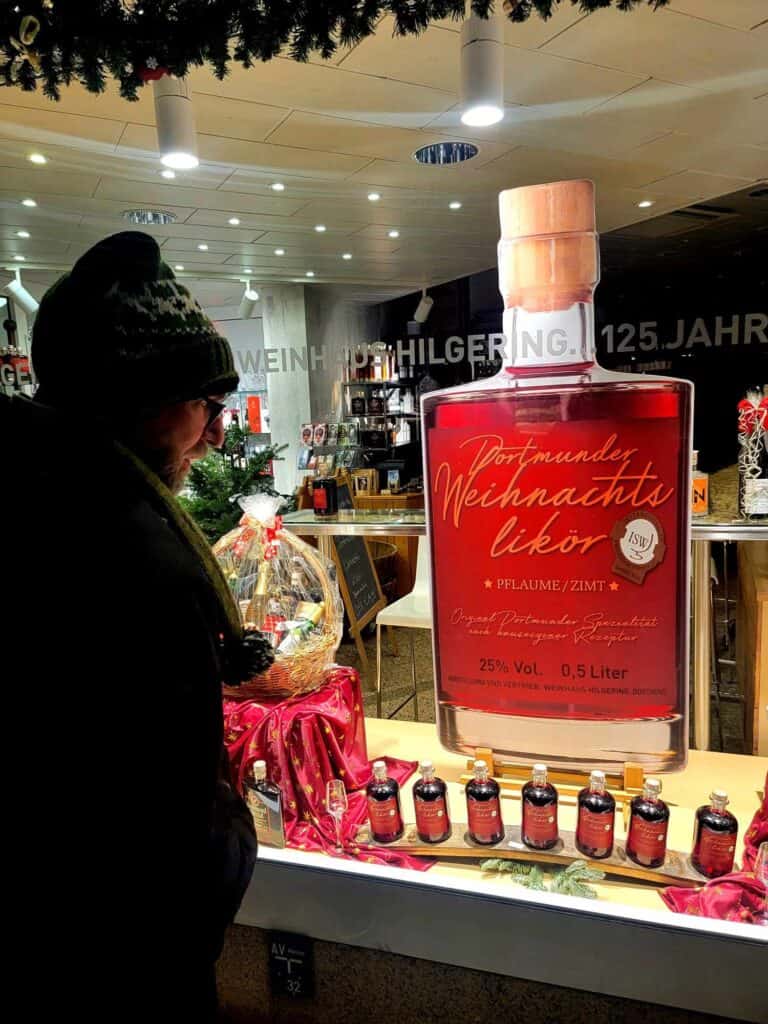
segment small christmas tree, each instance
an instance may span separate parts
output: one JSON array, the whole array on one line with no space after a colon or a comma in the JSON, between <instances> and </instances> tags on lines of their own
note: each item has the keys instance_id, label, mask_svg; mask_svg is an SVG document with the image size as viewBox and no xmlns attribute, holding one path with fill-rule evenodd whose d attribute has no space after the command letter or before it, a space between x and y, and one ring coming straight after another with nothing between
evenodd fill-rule
<instances>
[{"instance_id":1,"label":"small christmas tree","mask_svg":"<svg viewBox=\"0 0 768 1024\"><path fill-rule=\"evenodd\" d=\"M236 526L242 514L236 499L243 495L262 493L278 495L274 487L274 479L268 468L272 461L280 458L280 454L287 446L271 446L247 456L245 442L247 434L239 425L234 423L227 428L222 449L213 452L203 459L192 464L188 482L189 496L178 499L196 521L211 543ZM284 495L286 508L291 507L293 499Z\"/></svg>"}]
</instances>

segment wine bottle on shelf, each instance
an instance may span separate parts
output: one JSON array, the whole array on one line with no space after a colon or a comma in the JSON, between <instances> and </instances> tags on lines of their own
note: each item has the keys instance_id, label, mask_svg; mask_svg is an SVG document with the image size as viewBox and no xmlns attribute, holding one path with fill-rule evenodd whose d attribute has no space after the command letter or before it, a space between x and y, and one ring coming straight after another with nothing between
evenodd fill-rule
<instances>
[{"instance_id":1,"label":"wine bottle on shelf","mask_svg":"<svg viewBox=\"0 0 768 1024\"><path fill-rule=\"evenodd\" d=\"M246 802L252 816L258 841L263 844L281 847L285 846L285 841L282 804L282 792L276 784L268 779L265 760L255 760L252 766L252 775L245 778L245 794Z\"/></svg>"},{"instance_id":2,"label":"wine bottle on shelf","mask_svg":"<svg viewBox=\"0 0 768 1024\"><path fill-rule=\"evenodd\" d=\"M650 868L660 867L664 862L666 855L668 825L670 813L667 804L660 798L661 784L657 778L646 778L642 794L634 797L631 802L629 827L626 842L626 855L637 864Z\"/></svg>"},{"instance_id":3,"label":"wine bottle on shelf","mask_svg":"<svg viewBox=\"0 0 768 1024\"><path fill-rule=\"evenodd\" d=\"M476 843L483 845L494 845L504 838L504 827L501 812L499 784L489 774L487 762L483 760L474 760L474 777L466 786L466 795L468 818L468 835Z\"/></svg>"},{"instance_id":4,"label":"wine bottle on shelf","mask_svg":"<svg viewBox=\"0 0 768 1024\"><path fill-rule=\"evenodd\" d=\"M394 842L404 834L404 828L400 800L399 783L387 775L387 767L384 761L378 760L373 763L373 776L366 788L367 806L372 838L377 842L384 843Z\"/></svg>"},{"instance_id":5,"label":"wine bottle on shelf","mask_svg":"<svg viewBox=\"0 0 768 1024\"><path fill-rule=\"evenodd\" d=\"M548 781L547 766L543 764L534 764L531 780L524 785L521 792L522 812L521 838L524 844L536 850L548 850L555 846L559 839L558 820L558 794L556 788Z\"/></svg>"},{"instance_id":6,"label":"wine bottle on shelf","mask_svg":"<svg viewBox=\"0 0 768 1024\"><path fill-rule=\"evenodd\" d=\"M437 843L445 841L451 835L451 825L448 808L446 783L435 775L433 763L429 760L423 760L419 763L420 779L413 785L413 795L417 832L422 842Z\"/></svg>"},{"instance_id":7,"label":"wine bottle on shelf","mask_svg":"<svg viewBox=\"0 0 768 1024\"><path fill-rule=\"evenodd\" d=\"M699 873L709 878L715 878L732 872L734 862L738 829L738 822L734 815L727 810L728 796L724 790L714 790L710 797L710 802L698 808L695 819L693 848L691 855L691 863Z\"/></svg>"},{"instance_id":8,"label":"wine bottle on shelf","mask_svg":"<svg viewBox=\"0 0 768 1024\"><path fill-rule=\"evenodd\" d=\"M615 820L615 799L606 789L605 773L600 770L593 770L590 775L589 785L579 792L578 799L577 825L575 842L578 850L587 857L594 859L600 859L610 856L613 851Z\"/></svg>"}]
</instances>

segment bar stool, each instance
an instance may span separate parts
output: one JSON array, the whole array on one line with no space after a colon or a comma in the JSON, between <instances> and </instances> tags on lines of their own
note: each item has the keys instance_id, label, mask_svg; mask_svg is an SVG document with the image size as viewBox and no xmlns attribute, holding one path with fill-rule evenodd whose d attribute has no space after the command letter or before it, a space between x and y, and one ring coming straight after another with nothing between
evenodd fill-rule
<instances>
[{"instance_id":1,"label":"bar stool","mask_svg":"<svg viewBox=\"0 0 768 1024\"><path fill-rule=\"evenodd\" d=\"M399 626L411 629L432 629L432 615L430 593L430 576L429 559L426 538L420 537L418 541L416 576L412 591L388 606L378 613L376 620L376 665L377 717L382 718L382 670L381 631L383 626L391 627ZM411 669L412 691L387 717L392 718L413 699L414 705L414 719L418 722L418 701L415 656L414 635L411 631Z\"/></svg>"}]
</instances>

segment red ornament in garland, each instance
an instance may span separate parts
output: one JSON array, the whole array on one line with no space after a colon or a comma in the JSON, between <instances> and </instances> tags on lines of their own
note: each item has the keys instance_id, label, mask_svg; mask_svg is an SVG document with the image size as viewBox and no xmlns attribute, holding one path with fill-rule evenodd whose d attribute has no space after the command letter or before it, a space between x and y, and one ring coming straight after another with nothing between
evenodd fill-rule
<instances>
[{"instance_id":1,"label":"red ornament in garland","mask_svg":"<svg viewBox=\"0 0 768 1024\"><path fill-rule=\"evenodd\" d=\"M140 66L137 71L139 78L145 83L158 80L164 76L170 73L168 67L159 66L155 58L150 57L143 66Z\"/></svg>"}]
</instances>

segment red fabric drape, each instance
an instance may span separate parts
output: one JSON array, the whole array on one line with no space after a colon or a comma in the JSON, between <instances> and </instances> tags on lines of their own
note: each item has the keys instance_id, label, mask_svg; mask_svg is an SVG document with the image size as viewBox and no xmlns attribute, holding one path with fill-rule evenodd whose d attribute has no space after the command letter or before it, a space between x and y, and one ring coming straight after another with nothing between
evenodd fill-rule
<instances>
[{"instance_id":1,"label":"red fabric drape","mask_svg":"<svg viewBox=\"0 0 768 1024\"><path fill-rule=\"evenodd\" d=\"M747 923L765 923L768 911L766 907L766 885L755 877L754 870L757 851L761 843L768 841L768 778L767 774L763 799L744 836L743 870L714 879L699 888L668 887L659 893L668 908L676 912Z\"/></svg>"},{"instance_id":2,"label":"red fabric drape","mask_svg":"<svg viewBox=\"0 0 768 1024\"><path fill-rule=\"evenodd\" d=\"M365 787L373 773L367 752L359 674L352 668L336 667L329 671L324 684L313 692L280 702L224 701L224 733L234 777L242 791L244 778L250 773L253 760L266 760L268 775L282 790L287 844L292 847L335 855L335 824L324 808L326 782L333 778L343 779L346 785L349 807L345 817L343 834L344 856L425 871L434 861L402 854L393 849L355 844L354 839L358 826L367 820ZM388 763L389 774L401 784L414 772L417 763L380 756Z\"/></svg>"}]
</instances>

